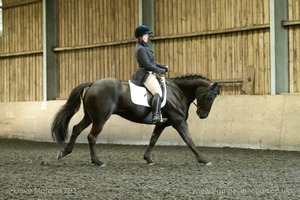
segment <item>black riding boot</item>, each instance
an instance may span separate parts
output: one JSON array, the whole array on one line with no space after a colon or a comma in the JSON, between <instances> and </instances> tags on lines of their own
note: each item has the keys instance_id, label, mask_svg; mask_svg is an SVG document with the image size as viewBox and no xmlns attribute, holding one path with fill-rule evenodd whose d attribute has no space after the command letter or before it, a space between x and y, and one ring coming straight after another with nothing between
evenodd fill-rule
<instances>
[{"instance_id":1,"label":"black riding boot","mask_svg":"<svg viewBox=\"0 0 300 200\"><path fill-rule=\"evenodd\" d=\"M155 93L152 100L152 108L153 116L152 120L153 124L163 123L167 121L167 119L166 118L162 118L161 111L160 112L161 106L161 99L159 95L160 94Z\"/></svg>"}]
</instances>

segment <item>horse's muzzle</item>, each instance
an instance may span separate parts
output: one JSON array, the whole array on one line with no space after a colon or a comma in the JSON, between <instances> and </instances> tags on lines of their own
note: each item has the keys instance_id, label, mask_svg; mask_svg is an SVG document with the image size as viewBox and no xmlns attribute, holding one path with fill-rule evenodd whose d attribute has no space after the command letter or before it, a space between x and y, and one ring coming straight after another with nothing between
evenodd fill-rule
<instances>
[{"instance_id":1,"label":"horse's muzzle","mask_svg":"<svg viewBox=\"0 0 300 200\"><path fill-rule=\"evenodd\" d=\"M198 107L196 112L200 119L204 119L208 117L209 113L209 111L204 110Z\"/></svg>"}]
</instances>

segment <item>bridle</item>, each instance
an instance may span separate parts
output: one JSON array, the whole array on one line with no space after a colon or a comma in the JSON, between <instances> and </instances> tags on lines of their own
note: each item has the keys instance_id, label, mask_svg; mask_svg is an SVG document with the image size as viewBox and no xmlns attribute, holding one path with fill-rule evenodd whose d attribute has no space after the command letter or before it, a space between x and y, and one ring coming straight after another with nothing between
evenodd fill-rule
<instances>
[{"instance_id":1,"label":"bridle","mask_svg":"<svg viewBox=\"0 0 300 200\"><path fill-rule=\"evenodd\" d=\"M191 102L196 106L197 110L200 109L200 106L187 96L186 96L184 92L180 89L180 90L186 98L188 100ZM202 97L208 92L212 90L210 89L211 87L214 83L212 81L211 83L208 88L208 89L202 92L201 91ZM168 74L168 79L169 77L170 74L173 75L170 71L169 69ZM200 102L202 100L201 98ZM207 112L209 112L208 110Z\"/></svg>"},{"instance_id":2,"label":"bridle","mask_svg":"<svg viewBox=\"0 0 300 200\"><path fill-rule=\"evenodd\" d=\"M202 92L201 91L202 97L200 101L201 103L203 96L208 92L212 90L210 89L213 84L213 81L208 88L210 88L206 90ZM200 107L200 106L189 98L189 97L186 98L191 101L192 101L192 103L197 107L197 111Z\"/></svg>"},{"instance_id":3,"label":"bridle","mask_svg":"<svg viewBox=\"0 0 300 200\"><path fill-rule=\"evenodd\" d=\"M180 90L184 95L187 99L193 103L197 108L197 111L200 107L200 106L188 97L186 96L185 95L185 93L181 90ZM210 88L202 92L203 93L202 97L203 96L209 91L211 91L210 87L211 89L211 87L214 83L212 81L211 83L208 88ZM169 68L168 70L167 76L169 79L169 75L170 75L174 76L173 72L172 74Z\"/></svg>"}]
</instances>

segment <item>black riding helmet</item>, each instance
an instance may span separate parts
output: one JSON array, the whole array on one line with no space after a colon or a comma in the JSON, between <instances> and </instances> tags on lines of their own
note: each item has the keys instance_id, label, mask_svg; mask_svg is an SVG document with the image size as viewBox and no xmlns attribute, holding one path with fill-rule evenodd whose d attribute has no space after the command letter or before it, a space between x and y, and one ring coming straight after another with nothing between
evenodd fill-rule
<instances>
[{"instance_id":1,"label":"black riding helmet","mask_svg":"<svg viewBox=\"0 0 300 200\"><path fill-rule=\"evenodd\" d=\"M151 34L153 33L147 26L143 25L139 25L135 30L135 37L137 38L141 37L146 34Z\"/></svg>"}]
</instances>

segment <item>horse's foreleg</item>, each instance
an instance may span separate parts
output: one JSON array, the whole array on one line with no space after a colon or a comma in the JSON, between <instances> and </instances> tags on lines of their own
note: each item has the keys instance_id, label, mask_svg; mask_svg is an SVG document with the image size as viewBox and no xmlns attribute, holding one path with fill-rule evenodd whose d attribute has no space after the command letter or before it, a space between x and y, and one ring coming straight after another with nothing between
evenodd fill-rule
<instances>
[{"instance_id":1,"label":"horse's foreleg","mask_svg":"<svg viewBox=\"0 0 300 200\"><path fill-rule=\"evenodd\" d=\"M89 146L90 146L91 162L94 165L102 166L104 163L100 161L98 157L97 156L95 145L97 140L97 138L100 132L102 131L104 123L97 123L93 122L93 125L91 130L87 138L88 138Z\"/></svg>"},{"instance_id":2,"label":"horse's foreleg","mask_svg":"<svg viewBox=\"0 0 300 200\"><path fill-rule=\"evenodd\" d=\"M91 124L91 121L88 115L85 115L83 119L76 125L73 127L72 134L70 138L70 140L68 144L64 149L65 150L60 151L57 156L57 159L60 159L71 153L74 147L74 145L78 136L79 136L81 132Z\"/></svg>"},{"instance_id":3,"label":"horse's foreleg","mask_svg":"<svg viewBox=\"0 0 300 200\"><path fill-rule=\"evenodd\" d=\"M153 160L151 158L151 154L152 150L156 143L162 132L165 128L165 126L156 125L154 130L150 139L149 145L144 155L144 159L146 160L148 165L154 164Z\"/></svg>"},{"instance_id":4,"label":"horse's foreleg","mask_svg":"<svg viewBox=\"0 0 300 200\"><path fill-rule=\"evenodd\" d=\"M197 148L192 139L190 136L188 129L188 126L186 122L182 122L181 124L177 126L173 126L178 132L187 145L191 150L192 151L196 158L199 163L203 163L205 165L210 166L213 164L209 161L205 160L203 156L198 152Z\"/></svg>"}]
</instances>

